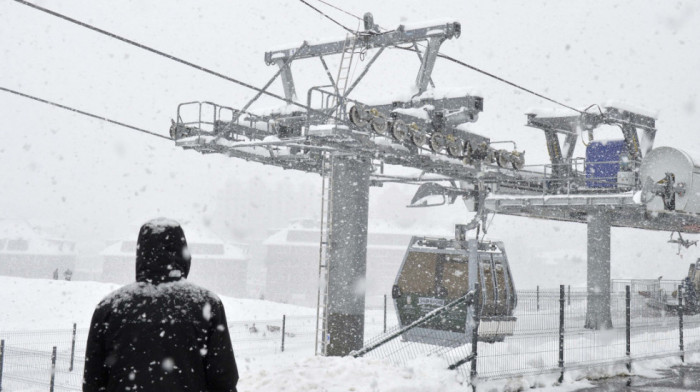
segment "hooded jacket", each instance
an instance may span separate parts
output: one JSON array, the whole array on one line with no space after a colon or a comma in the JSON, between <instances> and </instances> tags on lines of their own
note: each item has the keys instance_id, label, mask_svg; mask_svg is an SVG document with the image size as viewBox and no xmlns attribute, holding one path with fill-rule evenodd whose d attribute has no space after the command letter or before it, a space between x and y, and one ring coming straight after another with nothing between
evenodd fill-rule
<instances>
[{"instance_id":1,"label":"hooded jacket","mask_svg":"<svg viewBox=\"0 0 700 392\"><path fill-rule=\"evenodd\" d=\"M138 238L136 261L136 282L121 288L105 297L97 306L92 317L86 349L83 388L84 392L108 391L229 392L236 391L238 373L228 331L226 317L222 303L214 293L187 282L191 259L183 231L177 222L158 218L142 225Z\"/></svg>"}]
</instances>

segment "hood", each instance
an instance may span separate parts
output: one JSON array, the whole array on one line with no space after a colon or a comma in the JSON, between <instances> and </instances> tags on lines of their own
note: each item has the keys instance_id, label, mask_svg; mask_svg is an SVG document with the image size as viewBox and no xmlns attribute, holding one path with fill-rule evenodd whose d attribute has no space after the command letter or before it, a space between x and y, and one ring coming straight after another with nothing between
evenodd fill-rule
<instances>
[{"instance_id":1,"label":"hood","mask_svg":"<svg viewBox=\"0 0 700 392\"><path fill-rule=\"evenodd\" d=\"M171 282L186 278L190 269L191 257L183 230L177 221L164 218L158 218L145 223L140 230L137 243L136 256L136 282L145 282L156 283Z\"/></svg>"}]
</instances>

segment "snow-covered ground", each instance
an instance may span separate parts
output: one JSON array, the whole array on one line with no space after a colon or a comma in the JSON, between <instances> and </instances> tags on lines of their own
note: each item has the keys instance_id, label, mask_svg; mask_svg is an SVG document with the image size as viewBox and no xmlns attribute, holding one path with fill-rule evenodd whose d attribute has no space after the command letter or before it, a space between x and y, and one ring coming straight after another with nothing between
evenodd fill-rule
<instances>
[{"instance_id":1,"label":"snow-covered ground","mask_svg":"<svg viewBox=\"0 0 700 392\"><path fill-rule=\"evenodd\" d=\"M321 196L320 177L213 155L204 156L177 148L174 144L3 93L0 97L2 120L0 218L44 218L68 225L67 236L78 241L82 255L101 251L105 239L138 230L130 225L162 214L200 222L227 237L252 242L260 240L270 228L285 226L289 219L317 217ZM447 16L462 23L462 38L445 42L441 51L578 108L615 98L659 111L656 146L668 145L698 152L700 143L695 131L699 119L700 15L696 1L682 0L671 4L654 0L607 0L463 2L448 1L418 2L361 0L334 3L358 14L371 10L377 23L388 28ZM1 85L166 134L178 103L206 99L239 108L256 94L7 0L0 3ZM262 87L276 70L263 64L263 53L286 41L297 47L303 40L328 39L343 31L299 2L239 0L179 1L165 8L161 2L125 0L118 7L106 0L56 0L39 4ZM272 332L254 342L238 342L241 390L319 390L465 390L456 375L446 371L434 360L421 359L398 367L382 361L313 357L312 336L290 336L287 351L279 352ZM500 216L491 221L489 235L506 241L517 288L548 284L586 284L585 225ZM117 286L86 282L36 281L0 277L0 331L69 330L74 322L84 329L98 300ZM528 108L552 107L550 103L453 64L438 60L433 77L438 86L474 86L484 94L485 110L469 129L496 140L515 140L527 152L528 164L547 162L543 134L523 126ZM681 278L700 252L697 247L682 251L679 258L666 233L614 228L612 242L613 278ZM371 190L370 220L385 220L420 234L451 235L454 224L470 220L461 204L432 209L404 209L415 187L391 184ZM243 335L256 323L261 335L285 314L290 328L307 328L315 310L262 301L223 298L229 319ZM412 85L418 68L416 57L397 50L382 56L352 97L369 101L379 92L394 93ZM307 62L294 67L300 97L309 86L327 83L321 65ZM556 376L538 376L491 384L497 389L552 385ZM637 371L678 362L671 358L637 365ZM85 258L77 272L93 273L99 269L91 258ZM357 20L324 7L339 21L354 27ZM594 376L619 374L619 365L590 372ZM587 383L568 372L565 389ZM370 313L368 326L379 331L380 317ZM280 103L264 99L252 109ZM254 351L257 343L268 340L265 350ZM337 69L339 58L328 58L331 68ZM275 83L269 89L281 94L281 84Z\"/></svg>"},{"instance_id":2,"label":"snow-covered ground","mask_svg":"<svg viewBox=\"0 0 700 392\"><path fill-rule=\"evenodd\" d=\"M244 300L222 297L228 317L241 378L239 391L465 391L464 377L458 372L448 371L444 360L436 357L418 357L399 365L385 359L362 358L358 359L314 356L314 309L258 300ZM0 277L0 336L11 350L7 352L3 390L11 392L31 390L44 390L48 379L51 346L58 345L59 360L56 384L66 390L79 388L83 343L93 308L100 299L118 286L111 284L88 282L76 282ZM481 382L479 389L487 391L515 391L535 387L543 391L569 391L590 385L588 379L626 374L624 363L598 367L567 370L563 385L557 383L558 374L519 376L508 379ZM544 348L523 340L517 340L508 346L513 353L522 352L522 362L540 363L551 359ZM634 361L633 373L654 377L654 369L680 364L678 356L644 361ZM73 323L77 323L76 366L73 372L68 372L70 332ZM367 334L376 334L382 331L382 312L374 310L367 313ZM489 345L484 345L482 365L507 371L512 365L496 357L489 357ZM12 377L18 369L18 356L25 356L22 366L35 366L22 370L24 376L40 383L33 387ZM284 353L280 348L280 331L269 330L267 326L280 326L283 313L287 318L287 333ZM606 343L612 346L619 345L613 333ZM700 363L700 356L690 354L686 360ZM394 314L389 314L389 325L394 323ZM258 330L254 333L249 330L255 324ZM666 337L663 332L652 340Z\"/></svg>"}]
</instances>

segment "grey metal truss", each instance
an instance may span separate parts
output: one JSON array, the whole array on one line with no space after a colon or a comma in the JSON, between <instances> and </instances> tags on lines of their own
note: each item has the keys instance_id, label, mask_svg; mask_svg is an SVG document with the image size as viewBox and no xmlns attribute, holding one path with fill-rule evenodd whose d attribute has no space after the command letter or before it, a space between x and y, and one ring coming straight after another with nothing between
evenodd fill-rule
<instances>
[{"instance_id":1,"label":"grey metal truss","mask_svg":"<svg viewBox=\"0 0 700 392\"><path fill-rule=\"evenodd\" d=\"M358 32L355 36L342 40L312 45L305 45L300 48L293 48L266 52L264 58L267 65L275 64L280 67L285 97L291 100L296 100L295 87L291 70L291 61L324 56L343 53L348 44L348 40L354 40L355 47L364 50L379 49L379 53L371 60L363 73L355 81L353 86L345 93L346 97L362 78L371 64L385 48L395 46L409 44L417 48L416 42L427 41L427 47L422 56L417 51L421 65L416 80L419 94L425 92L429 83L432 83L431 76L436 59L441 45L445 40L459 37L461 33L461 25L457 22L448 23L412 29L407 29L401 24L397 29L385 32L379 32L374 29L373 23L365 24L365 30Z\"/></svg>"}]
</instances>

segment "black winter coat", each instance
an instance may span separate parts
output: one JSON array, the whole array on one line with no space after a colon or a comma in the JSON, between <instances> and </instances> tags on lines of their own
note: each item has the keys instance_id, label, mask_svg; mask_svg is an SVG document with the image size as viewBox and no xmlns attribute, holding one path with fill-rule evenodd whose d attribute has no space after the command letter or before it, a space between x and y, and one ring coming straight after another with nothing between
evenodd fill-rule
<instances>
[{"instance_id":1,"label":"black winter coat","mask_svg":"<svg viewBox=\"0 0 700 392\"><path fill-rule=\"evenodd\" d=\"M189 254L181 227L149 227L147 223L141 230L139 237L136 268L137 282L126 286L112 293L100 302L93 314L87 343L83 387L84 392L102 391L215 392L236 392L238 373L228 331L226 317L222 303L216 294L187 282L184 278L189 271Z\"/></svg>"}]
</instances>

